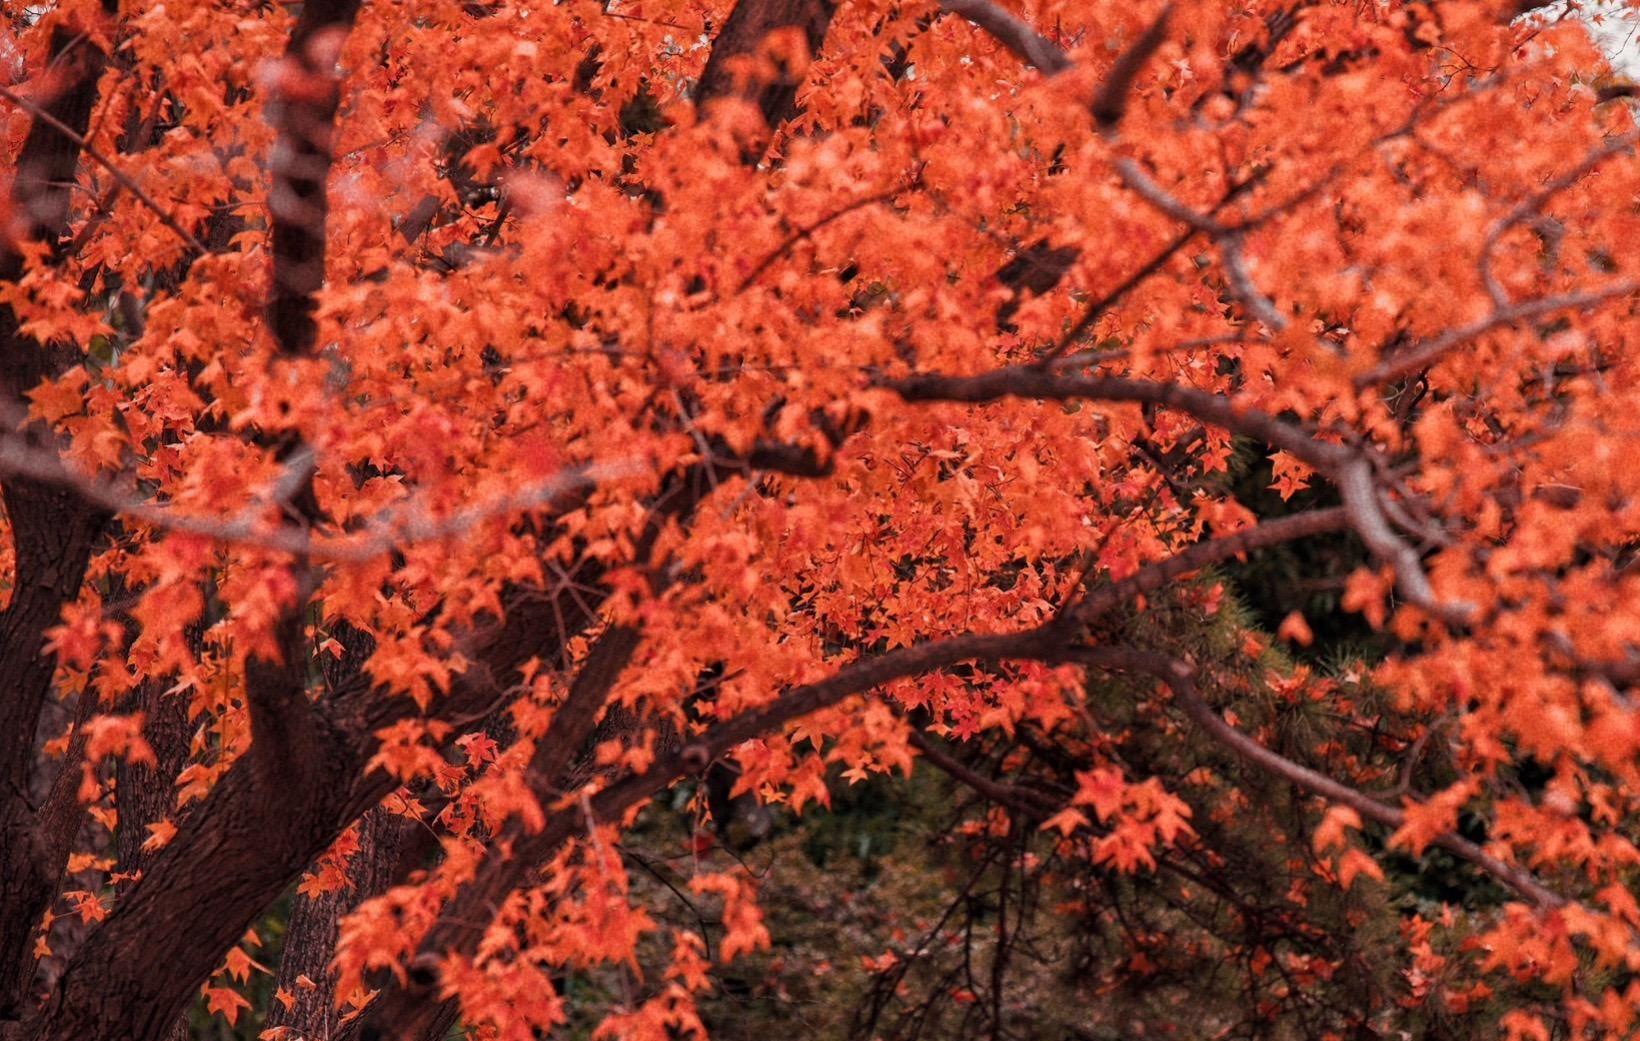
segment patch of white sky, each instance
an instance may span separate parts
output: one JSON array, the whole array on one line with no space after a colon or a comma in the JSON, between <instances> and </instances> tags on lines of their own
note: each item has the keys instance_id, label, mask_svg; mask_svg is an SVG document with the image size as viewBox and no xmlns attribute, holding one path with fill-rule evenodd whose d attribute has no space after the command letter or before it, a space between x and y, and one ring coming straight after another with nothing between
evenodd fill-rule
<instances>
[{"instance_id":1,"label":"patch of white sky","mask_svg":"<svg viewBox=\"0 0 1640 1041\"><path fill-rule=\"evenodd\" d=\"M1571 3L1561 0L1525 17L1554 19L1564 17L1573 17L1583 21L1611 64L1614 73L1630 78L1640 79L1640 0L1583 0Z\"/></svg>"}]
</instances>

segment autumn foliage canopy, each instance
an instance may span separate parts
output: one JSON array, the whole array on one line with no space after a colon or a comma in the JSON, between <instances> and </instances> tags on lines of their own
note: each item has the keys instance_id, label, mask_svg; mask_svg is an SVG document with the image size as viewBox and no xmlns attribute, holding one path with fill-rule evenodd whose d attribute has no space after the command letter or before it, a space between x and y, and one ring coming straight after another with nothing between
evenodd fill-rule
<instances>
[{"instance_id":1,"label":"autumn foliage canopy","mask_svg":"<svg viewBox=\"0 0 1640 1041\"><path fill-rule=\"evenodd\" d=\"M523 1039L576 1029L632 1041L708 1036L723 972L769 947L762 876L724 838L731 813L811 818L853 785L934 772L953 794L961 854L1003 882L988 912L952 877L957 917L917 922L897 948L837 952L876 986L864 1037L941 1021L990 1038L1039 1036L1030 996L1008 988L1040 924L1017 901L1044 900L1065 942L1088 1038L1122 993L1173 994L1174 1016L1138 1021L1147 1034L1184 1037L1631 1037L1640 1013L1640 353L1640 167L1633 101L1575 13L1507 0L1091 0L560 0L66 0L8 6L0 30L0 473L6 516L0 632L0 1039L171 1038L190 1014L272 1038ZM966 928L967 977L919 973ZM266 916L279 905L282 958L267 956ZM1207 1013L1207 987L1236 994L1234 1014Z\"/></svg>"}]
</instances>

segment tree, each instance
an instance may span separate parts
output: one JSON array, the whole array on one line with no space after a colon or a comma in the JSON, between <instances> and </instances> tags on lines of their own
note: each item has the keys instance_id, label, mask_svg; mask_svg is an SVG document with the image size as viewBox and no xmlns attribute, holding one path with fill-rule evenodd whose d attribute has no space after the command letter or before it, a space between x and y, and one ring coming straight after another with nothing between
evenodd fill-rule
<instances>
[{"instance_id":1,"label":"tree","mask_svg":"<svg viewBox=\"0 0 1640 1041\"><path fill-rule=\"evenodd\" d=\"M1176 1030L1358 1038L1402 1031L1625 1037L1640 1002L1637 937L1636 474L1624 465L1636 409L1636 132L1628 85L1611 76L1581 23L1507 0L1316 4L832 4L826 0L637 4L484 0L127 3L63 0L8 12L5 153L15 157L0 247L8 597L0 625L0 1037L34 1040L167 1037L192 1005L284 1035L431 1040L458 1021L481 1037L526 1038L588 1013L561 996L573 975L617 970L627 989L593 1017L599 1038L693 1036L721 966L768 943L752 877L703 832L673 893L713 919L667 916L630 874L667 791L723 825L737 795L798 811L865 777L933 768L977 796L966 830L1003 906L959 904L994 930L987 980L950 987L922 947L862 953L882 982L868 1032L915 987L998 1039L1031 1029L1004 998L1028 893L1060 893L1064 936L1110 992L1152 978L1186 1003L1202 966L1233 965L1245 1018ZM1333 615L1241 610L1256 561L1317 538L1349 566ZM280 965L259 962L257 923L295 886Z\"/></svg>"}]
</instances>

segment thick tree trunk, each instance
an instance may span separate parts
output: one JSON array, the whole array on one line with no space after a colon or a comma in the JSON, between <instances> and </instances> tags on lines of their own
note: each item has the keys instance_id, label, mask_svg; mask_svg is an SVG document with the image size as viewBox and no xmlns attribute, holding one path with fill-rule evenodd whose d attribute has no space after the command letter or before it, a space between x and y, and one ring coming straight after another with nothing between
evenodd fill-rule
<instances>
[{"instance_id":1,"label":"thick tree trunk","mask_svg":"<svg viewBox=\"0 0 1640 1041\"><path fill-rule=\"evenodd\" d=\"M719 32L695 93L695 103L702 106L716 99L737 95L757 106L769 128L777 128L797 113L796 95L806 72L805 68L779 67L775 78L760 82L738 80L736 60L757 54L771 35L787 28L801 31L810 58L820 53L836 7L832 0L740 0ZM746 159L755 164L762 149Z\"/></svg>"},{"instance_id":2,"label":"thick tree trunk","mask_svg":"<svg viewBox=\"0 0 1640 1041\"><path fill-rule=\"evenodd\" d=\"M63 604L76 596L106 517L67 490L27 479L8 479L2 491L16 556L9 601L0 618L0 1023L21 1017L34 970L33 935L56 890L66 852L57 836L46 834L29 795L39 717L51 685L56 661L44 651L45 631L58 622ZM42 106L51 119L35 119L20 154L11 193L14 210L27 215L27 238L53 244L65 232L80 153L79 139L88 126L106 56L86 35L59 27L51 40L52 61L63 74L65 88ZM0 306L0 390L8 407L25 407L25 393L66 366L66 353L23 335L12 309ZM23 258L0 240L0 282L15 282L23 272ZM53 121L74 132L66 135Z\"/></svg>"},{"instance_id":3,"label":"thick tree trunk","mask_svg":"<svg viewBox=\"0 0 1640 1041\"><path fill-rule=\"evenodd\" d=\"M177 695L166 696L158 684L146 683L139 692L138 703L146 715L145 736L156 758L154 767L121 759L115 763L115 802L118 814L114 846L121 873L140 874L158 851L142 848L152 834L148 827L173 815L176 809L175 780L187 764L194 727L188 720L185 699ZM186 1013L175 1019L166 1041L186 1041L189 1036Z\"/></svg>"},{"instance_id":4,"label":"thick tree trunk","mask_svg":"<svg viewBox=\"0 0 1640 1041\"><path fill-rule=\"evenodd\" d=\"M277 991L290 1002L277 997L269 1008L265 1028L286 1031L277 1037L337 1041L346 1035L336 1006L334 980L330 963L335 954L340 919L365 899L381 893L393 882L406 822L378 807L365 814L359 821L359 846L350 865L351 887L310 898L298 894L293 903L277 980Z\"/></svg>"},{"instance_id":5,"label":"thick tree trunk","mask_svg":"<svg viewBox=\"0 0 1640 1041\"><path fill-rule=\"evenodd\" d=\"M149 826L170 817L175 809L175 780L187 764L193 726L187 718L186 699L177 695L166 696L156 683L144 683L135 701L146 716L144 734L155 757L155 766L119 759L115 765L115 803L118 815L115 836L115 848L120 872L139 873L154 858L154 852L142 848L151 836Z\"/></svg>"},{"instance_id":6,"label":"thick tree trunk","mask_svg":"<svg viewBox=\"0 0 1640 1041\"><path fill-rule=\"evenodd\" d=\"M29 1038L71 1041L109 1037L145 1041L162 1039L203 982L250 925L346 827L390 792L396 783L381 771L365 773L380 730L415 711L405 699L384 696L361 678L326 700L329 714L310 745L297 751L305 768L281 785L268 785L249 756L236 763L182 822L182 832L146 866L144 875L74 958L50 1004L30 1027ZM529 658L551 659L590 619L577 605L529 602L510 612L505 622L474 641L468 656L483 663L455 682L438 707L455 719L486 715L504 693L484 678L513 675ZM163 962L144 956L151 951L165 952Z\"/></svg>"}]
</instances>

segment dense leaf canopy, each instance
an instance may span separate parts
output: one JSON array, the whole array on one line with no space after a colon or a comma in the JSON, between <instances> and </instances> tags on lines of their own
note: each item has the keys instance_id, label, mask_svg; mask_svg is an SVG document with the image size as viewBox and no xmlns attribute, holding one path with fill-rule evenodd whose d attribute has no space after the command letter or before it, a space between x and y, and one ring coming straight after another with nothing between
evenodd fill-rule
<instances>
[{"instance_id":1,"label":"dense leaf canopy","mask_svg":"<svg viewBox=\"0 0 1640 1041\"><path fill-rule=\"evenodd\" d=\"M858 1036L1109 1037L1629 1037L1640 1011L1640 572L1640 361L1640 169L1633 101L1575 16L1510 0L1063 2L828 0L66 0L9 7L0 29L0 145L12 174L0 211L0 475L7 517L0 638L0 1039L167 1038L189 1013L285 1036L432 1041L452 1027L509 1041L569 1030L633 1040L704 1036L729 973L770 945L758 872L734 854L733 819L783 827L857 786L936 814L904 777L937 771L956 832L932 901L885 948L831 951L865 975ZM262 960L268 914L279 906L283 958Z\"/></svg>"}]
</instances>

